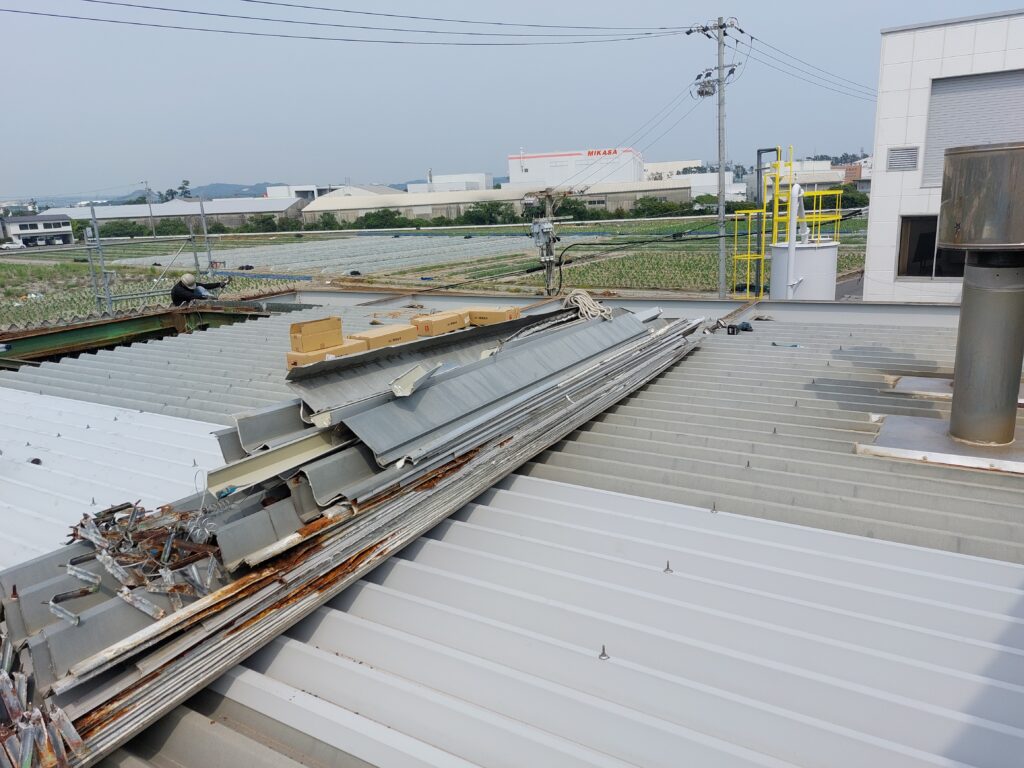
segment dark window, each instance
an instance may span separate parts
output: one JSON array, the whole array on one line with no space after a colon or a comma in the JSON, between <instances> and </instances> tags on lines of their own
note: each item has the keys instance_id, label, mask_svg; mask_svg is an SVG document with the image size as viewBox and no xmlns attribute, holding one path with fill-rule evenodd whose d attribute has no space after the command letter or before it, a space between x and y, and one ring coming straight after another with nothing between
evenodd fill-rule
<instances>
[{"instance_id":1,"label":"dark window","mask_svg":"<svg viewBox=\"0 0 1024 768\"><path fill-rule=\"evenodd\" d=\"M953 249L936 248L937 216L901 216L898 259L898 276L922 277L962 277L964 272L964 251Z\"/></svg>"}]
</instances>

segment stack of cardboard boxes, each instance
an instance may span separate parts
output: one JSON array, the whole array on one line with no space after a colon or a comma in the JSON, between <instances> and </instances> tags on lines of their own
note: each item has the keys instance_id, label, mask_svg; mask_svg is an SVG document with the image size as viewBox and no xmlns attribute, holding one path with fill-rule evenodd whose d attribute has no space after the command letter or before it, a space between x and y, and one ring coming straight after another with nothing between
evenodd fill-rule
<instances>
[{"instance_id":1,"label":"stack of cardboard boxes","mask_svg":"<svg viewBox=\"0 0 1024 768\"><path fill-rule=\"evenodd\" d=\"M291 350L287 355L287 367L292 368L322 361L330 357L339 357L365 351L369 348L365 341L355 338L344 338L342 334L342 325L341 318L332 316L324 319L291 324L290 330Z\"/></svg>"},{"instance_id":2,"label":"stack of cardboard boxes","mask_svg":"<svg viewBox=\"0 0 1024 768\"><path fill-rule=\"evenodd\" d=\"M473 307L415 316L411 325L395 324L377 326L367 331L353 334L348 338L342 336L342 322L339 316L291 324L291 350L287 356L287 368L307 365L328 359L413 341L420 337L432 337L462 329L470 325L480 326L497 324L520 318L520 312L517 306L501 307Z\"/></svg>"}]
</instances>

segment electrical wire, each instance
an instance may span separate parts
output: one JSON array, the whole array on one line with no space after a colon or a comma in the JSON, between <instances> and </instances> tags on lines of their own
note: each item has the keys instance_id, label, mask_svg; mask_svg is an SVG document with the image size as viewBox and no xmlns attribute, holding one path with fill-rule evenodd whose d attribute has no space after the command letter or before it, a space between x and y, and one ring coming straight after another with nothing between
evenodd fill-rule
<instances>
[{"instance_id":1,"label":"electrical wire","mask_svg":"<svg viewBox=\"0 0 1024 768\"><path fill-rule=\"evenodd\" d=\"M876 90L859 85L846 85L839 81L843 79L831 75L825 76L818 73L813 67L810 71L793 64L789 61L760 48L756 48L758 53L802 74L812 77L839 88L872 97L876 96ZM753 52L755 39L751 37L748 42L749 50ZM728 36L734 40L739 40L733 36Z\"/></svg>"},{"instance_id":2,"label":"electrical wire","mask_svg":"<svg viewBox=\"0 0 1024 768\"><path fill-rule=\"evenodd\" d=\"M810 79L776 66L770 62L755 55L750 52L747 59L752 59L761 63L770 68L783 74L827 90L846 96L873 103L876 100L855 92L840 90L827 84L822 81ZM736 49L731 46L725 46L732 50Z\"/></svg>"},{"instance_id":3,"label":"electrical wire","mask_svg":"<svg viewBox=\"0 0 1024 768\"><path fill-rule=\"evenodd\" d=\"M266 22L306 26L406 33L413 34L486 37L547 37L570 38L601 38L622 37L624 33L527 33L431 30L403 27L393 27L337 23L255 16L149 5L111 0L78 0L85 3L134 9L183 14L236 20ZM660 37L668 33L656 32L635 33L642 37Z\"/></svg>"},{"instance_id":4,"label":"electrical wire","mask_svg":"<svg viewBox=\"0 0 1024 768\"><path fill-rule=\"evenodd\" d=\"M858 82L845 78L799 58L769 43L762 38L748 35L752 40L756 40L763 45L812 68L856 86L867 89L873 93L875 92L875 88L869 88Z\"/></svg>"},{"instance_id":5,"label":"electrical wire","mask_svg":"<svg viewBox=\"0 0 1024 768\"><path fill-rule=\"evenodd\" d=\"M353 38L276 33L190 26L126 20L5 8L0 8L0 13L6 13L37 17L94 22L134 27L210 33L247 37L376 44L447 47L484 47L580 45L610 43L654 39L660 35L630 36L597 39L544 41L486 42L415 40L401 40L370 38ZM678 35L682 32L665 32L663 36Z\"/></svg>"},{"instance_id":6,"label":"electrical wire","mask_svg":"<svg viewBox=\"0 0 1024 768\"><path fill-rule=\"evenodd\" d=\"M687 28L674 26L630 27L564 25L475 20L366 11L296 3L281 2L277 0L239 0L252 4L282 7L293 9L324 11L344 14L446 23L489 26L558 29L630 32L644 30L685 32Z\"/></svg>"}]
</instances>

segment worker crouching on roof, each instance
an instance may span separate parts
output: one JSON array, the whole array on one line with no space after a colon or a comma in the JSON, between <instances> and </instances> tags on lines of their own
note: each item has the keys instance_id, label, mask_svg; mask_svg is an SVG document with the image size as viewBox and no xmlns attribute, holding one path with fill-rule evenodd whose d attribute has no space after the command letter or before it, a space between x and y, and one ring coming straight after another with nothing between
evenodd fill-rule
<instances>
[{"instance_id":1,"label":"worker crouching on roof","mask_svg":"<svg viewBox=\"0 0 1024 768\"><path fill-rule=\"evenodd\" d=\"M186 273L176 282L171 291L171 299L174 306L180 306L198 300L214 298L208 291L225 287L231 281L229 276L225 281L200 283L196 281L195 276L190 273Z\"/></svg>"}]
</instances>

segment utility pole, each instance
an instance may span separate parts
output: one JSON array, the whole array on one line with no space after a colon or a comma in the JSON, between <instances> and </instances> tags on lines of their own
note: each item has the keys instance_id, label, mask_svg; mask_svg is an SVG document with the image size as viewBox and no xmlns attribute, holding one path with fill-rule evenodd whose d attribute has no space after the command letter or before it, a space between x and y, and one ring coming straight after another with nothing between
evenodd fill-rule
<instances>
[{"instance_id":1,"label":"utility pole","mask_svg":"<svg viewBox=\"0 0 1024 768\"><path fill-rule=\"evenodd\" d=\"M202 197L200 197L199 202L201 221L204 238L207 254L207 270L212 271L213 264L211 247L204 206Z\"/></svg>"},{"instance_id":2,"label":"utility pole","mask_svg":"<svg viewBox=\"0 0 1024 768\"><path fill-rule=\"evenodd\" d=\"M718 200L717 211L719 264L718 287L719 298L726 298L727 294L726 204L725 173L726 151L725 110L725 94L727 78L735 71L731 68L727 71L725 60L725 44L726 30L730 28L739 28L735 18L718 17L716 21L692 27L685 34L699 33L717 41L717 55L716 78L713 82L698 75L697 88L697 95L703 97L715 94L717 98L718 183Z\"/></svg>"},{"instance_id":3,"label":"utility pole","mask_svg":"<svg viewBox=\"0 0 1024 768\"><path fill-rule=\"evenodd\" d=\"M148 206L152 237L156 238L155 223L152 207L152 196L148 181L144 180L141 183L145 185L146 199Z\"/></svg>"},{"instance_id":4,"label":"utility pole","mask_svg":"<svg viewBox=\"0 0 1024 768\"><path fill-rule=\"evenodd\" d=\"M726 239L725 198L725 159L726 155L725 112L725 22L723 17L718 17L716 26L717 36L717 101L718 113L717 122L718 144L718 240L719 262L719 299L726 299Z\"/></svg>"},{"instance_id":5,"label":"utility pole","mask_svg":"<svg viewBox=\"0 0 1024 768\"><path fill-rule=\"evenodd\" d=\"M95 239L94 242L98 257L100 268L100 272L103 284L103 291L104 295L102 299L96 290L95 281L95 277L93 277L93 281L95 297L97 304L104 303L107 312L112 312L113 308L109 282L109 274L105 268L105 261L99 233L99 226L96 216L94 204L90 203L91 222ZM93 266L90 261L90 271L92 272Z\"/></svg>"},{"instance_id":6,"label":"utility pole","mask_svg":"<svg viewBox=\"0 0 1024 768\"><path fill-rule=\"evenodd\" d=\"M531 234L539 250L540 260L545 272L545 291L549 296L554 294L554 269L555 263L554 244L558 239L555 235L553 222L554 210L554 195L552 189L547 189L542 194L545 207L545 218L534 221L531 226Z\"/></svg>"}]
</instances>

